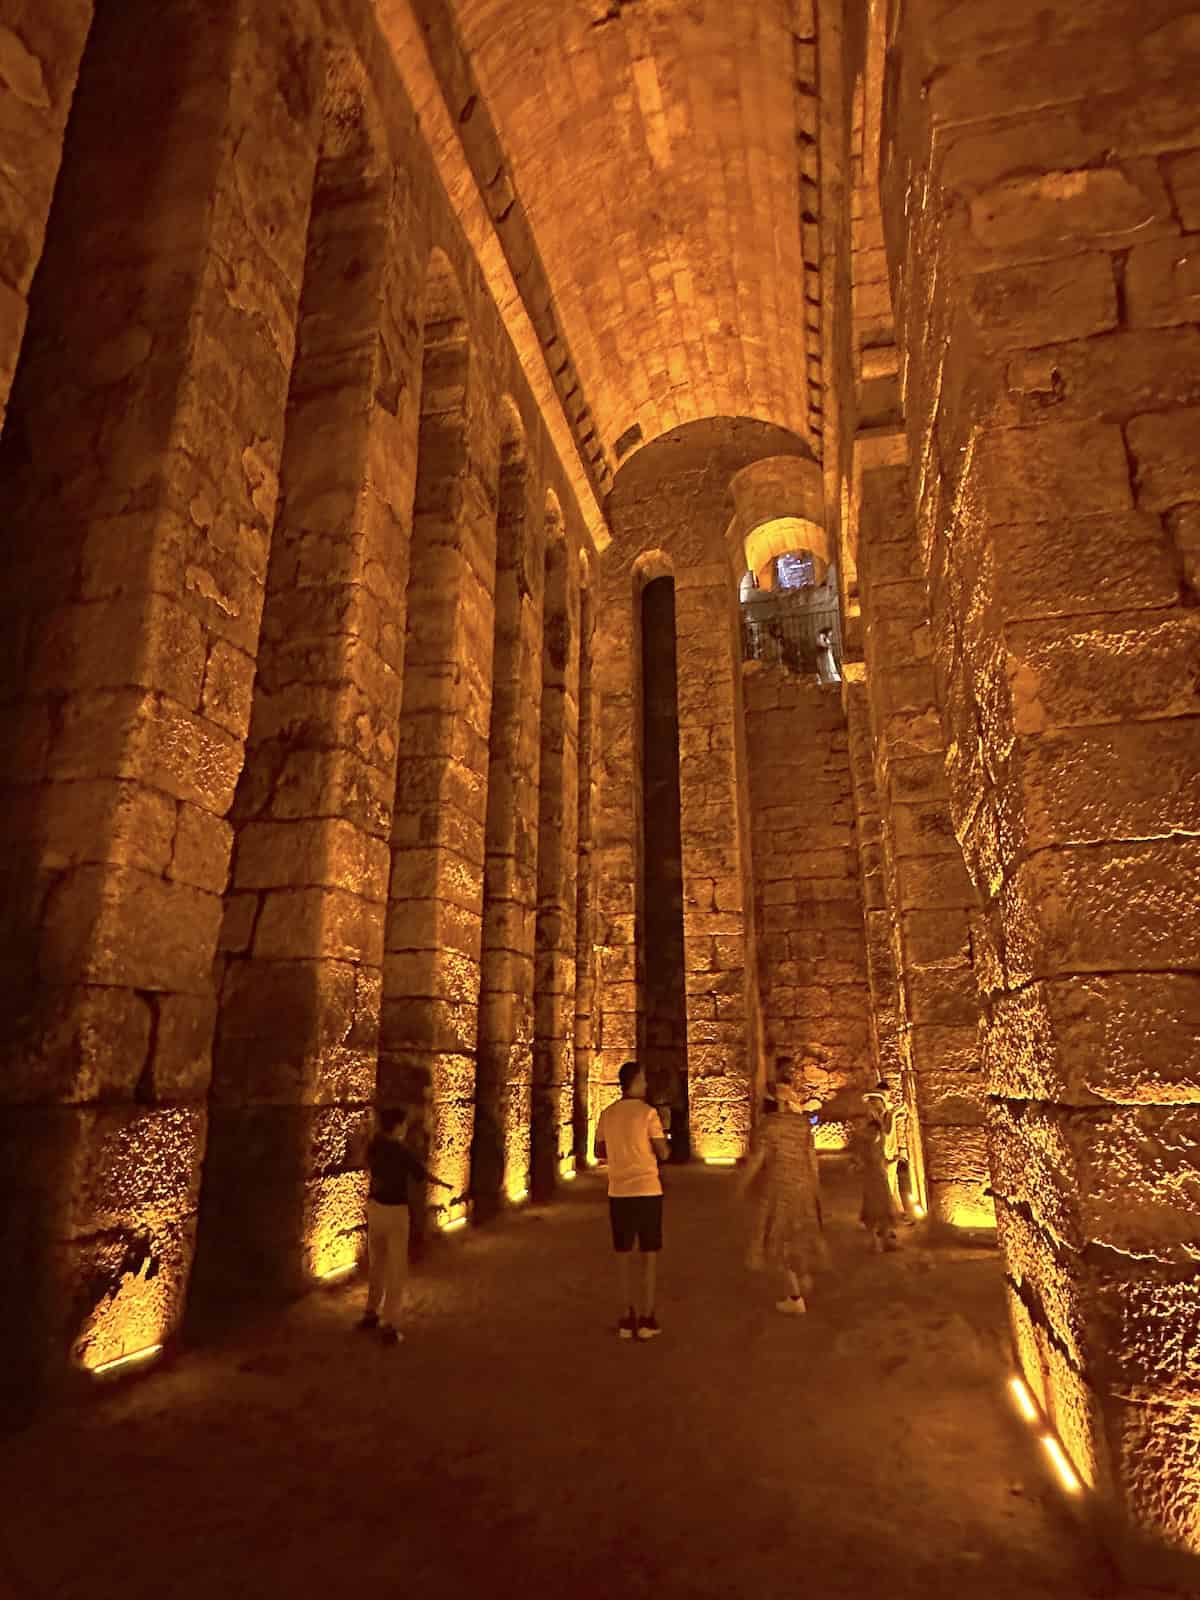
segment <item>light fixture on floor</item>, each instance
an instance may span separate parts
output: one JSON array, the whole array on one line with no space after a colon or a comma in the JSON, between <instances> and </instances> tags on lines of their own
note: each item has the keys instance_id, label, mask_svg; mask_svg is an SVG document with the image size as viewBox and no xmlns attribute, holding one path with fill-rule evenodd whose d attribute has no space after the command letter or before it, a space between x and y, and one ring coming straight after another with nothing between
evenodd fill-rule
<instances>
[{"instance_id":1,"label":"light fixture on floor","mask_svg":"<svg viewBox=\"0 0 1200 1600\"><path fill-rule=\"evenodd\" d=\"M926 1215L926 1208L922 1205L918 1203L914 1203L913 1208L913 1215L919 1220L924 1219Z\"/></svg>"},{"instance_id":2,"label":"light fixture on floor","mask_svg":"<svg viewBox=\"0 0 1200 1600\"><path fill-rule=\"evenodd\" d=\"M447 1232L455 1231L466 1226L468 1219L466 1216L461 1216L445 1222L441 1225L441 1232Z\"/></svg>"},{"instance_id":3,"label":"light fixture on floor","mask_svg":"<svg viewBox=\"0 0 1200 1600\"><path fill-rule=\"evenodd\" d=\"M1024 1379L1019 1374L1013 1374L1008 1381L1008 1387L1022 1419L1032 1426L1040 1429L1039 1441L1062 1487L1069 1495L1076 1496L1082 1492L1083 1484L1073 1467L1059 1439L1048 1429L1044 1427L1041 1413Z\"/></svg>"},{"instance_id":4,"label":"light fixture on floor","mask_svg":"<svg viewBox=\"0 0 1200 1600\"><path fill-rule=\"evenodd\" d=\"M131 1365L144 1363L154 1358L161 1352L163 1347L161 1343L156 1343L141 1349L101 1363L92 1368L93 1375L100 1376Z\"/></svg>"},{"instance_id":5,"label":"light fixture on floor","mask_svg":"<svg viewBox=\"0 0 1200 1600\"><path fill-rule=\"evenodd\" d=\"M1036 1424L1039 1420L1039 1414L1026 1383L1020 1376L1014 1375L1009 1380L1008 1386L1013 1396L1018 1410L1025 1421L1031 1424Z\"/></svg>"},{"instance_id":6,"label":"light fixture on floor","mask_svg":"<svg viewBox=\"0 0 1200 1600\"><path fill-rule=\"evenodd\" d=\"M352 1273L357 1267L357 1261L351 1261L321 1271L317 1275L321 1281L330 1281L339 1279Z\"/></svg>"},{"instance_id":7,"label":"light fixture on floor","mask_svg":"<svg viewBox=\"0 0 1200 1600\"><path fill-rule=\"evenodd\" d=\"M709 1156L704 1158L705 1164L710 1166L729 1167L737 1166L737 1158L732 1156Z\"/></svg>"},{"instance_id":8,"label":"light fixture on floor","mask_svg":"<svg viewBox=\"0 0 1200 1600\"><path fill-rule=\"evenodd\" d=\"M1047 1432L1041 1435L1041 1444L1052 1464L1062 1486L1068 1494L1077 1495L1082 1491L1082 1483L1072 1467L1062 1446L1057 1438Z\"/></svg>"}]
</instances>

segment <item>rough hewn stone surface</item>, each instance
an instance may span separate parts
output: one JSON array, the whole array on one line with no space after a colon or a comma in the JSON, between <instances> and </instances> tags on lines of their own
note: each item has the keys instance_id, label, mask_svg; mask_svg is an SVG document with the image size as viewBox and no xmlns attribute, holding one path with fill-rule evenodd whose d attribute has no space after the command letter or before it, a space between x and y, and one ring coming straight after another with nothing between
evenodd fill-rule
<instances>
[{"instance_id":1,"label":"rough hewn stone surface","mask_svg":"<svg viewBox=\"0 0 1200 1600\"><path fill-rule=\"evenodd\" d=\"M860 872L862 861L855 822L848 729L838 688L755 662L743 668L750 781L751 817L757 921L757 953L765 1048L768 1056L788 1055L803 1067L808 1083L824 1100L844 1099L843 1091L873 1086L877 1075L871 1036L867 953Z\"/></svg>"},{"instance_id":2,"label":"rough hewn stone surface","mask_svg":"<svg viewBox=\"0 0 1200 1600\"><path fill-rule=\"evenodd\" d=\"M1196 1464L1200 1395L1185 1358L1196 1250L1195 987L1196 619L1188 506L1197 499L1198 383L1192 250L1198 121L1191 88L1198 39L1194 7L1166 2L1146 10L1102 0L1060 19L1088 33L1048 45L1031 10L977 3L956 8L951 30L939 4L910 6L895 46L895 96L885 137L884 207L907 366L906 402L919 547L930 596L931 657L946 736L950 815L983 910L969 930L981 987L993 1183L1012 1287L1013 1324L1020 1362L1085 1477L1127 1517L1134 1544L1200 1553ZM901 235L897 201L917 194Z\"/></svg>"},{"instance_id":3,"label":"rough hewn stone surface","mask_svg":"<svg viewBox=\"0 0 1200 1600\"><path fill-rule=\"evenodd\" d=\"M406 218L394 207L374 107L356 96L353 69L336 55L329 66L281 469L280 504L272 539L247 756L232 814L237 835L223 933L222 1005L215 1054L209 1160L243 1193L250 1217L276 1213L270 1191L304 1181L302 1250L264 1247L251 1269L261 1291L266 1259L287 1284L302 1284L346 1250L330 1215L343 1209L348 1135L374 1084L404 631L407 526L413 491L419 375L416 331L404 313L418 291L419 263L403 250ZM198 1287L227 1300L238 1267L251 1266L243 1241L247 1227L208 1184L202 1219ZM269 1126L268 1106L280 1107L280 1151L301 1138L289 1161L266 1161L245 1125ZM259 1002L265 985L281 1006L268 1013Z\"/></svg>"},{"instance_id":4,"label":"rough hewn stone surface","mask_svg":"<svg viewBox=\"0 0 1200 1600\"><path fill-rule=\"evenodd\" d=\"M552 1196L559 1174L574 1149L574 1091L575 965L578 933L576 894L580 778L578 736L580 651L579 561L565 538L556 503L547 509L542 657L537 895L535 934L535 998L530 1188L539 1200Z\"/></svg>"},{"instance_id":5,"label":"rough hewn stone surface","mask_svg":"<svg viewBox=\"0 0 1200 1600\"><path fill-rule=\"evenodd\" d=\"M542 679L540 656L545 568L545 515L533 496L523 438L517 433L504 441L499 496L498 542L482 948L472 1187L477 1212L482 1215L528 1187L534 1018L534 926L537 908L539 737Z\"/></svg>"},{"instance_id":6,"label":"rough hewn stone surface","mask_svg":"<svg viewBox=\"0 0 1200 1600\"><path fill-rule=\"evenodd\" d=\"M4 798L0 1274L18 1301L0 1333L25 1408L38 1382L174 1335L192 1266L197 1311L304 1286L360 1254L364 1187L356 1141L372 1099L410 1105L450 1199L416 1208L418 1228L554 1186L580 1156L619 1062L640 1051L682 1113L675 1149L724 1160L744 1149L769 1054L800 1054L828 1092L878 1072L902 1089L916 1190L942 1221L999 1221L1018 1359L1069 1450L1140 1549L1200 1553L1195 1318L1199 775L1195 735L1200 564L1199 28L1188 0L912 1L734 0L724 9L599 0L243 0L0 1L0 613L0 792ZM736 592L744 570L801 537L838 574L844 678L840 694L742 668ZM644 625L656 592L674 608L661 638Z\"/></svg>"},{"instance_id":7,"label":"rough hewn stone surface","mask_svg":"<svg viewBox=\"0 0 1200 1600\"><path fill-rule=\"evenodd\" d=\"M865 654L865 703L873 736L874 788L881 801L877 940L887 946L896 980L896 1043L915 1192L936 1219L956 1225L985 1225L990 1217L987 1162L982 1136L984 1086L976 1037L978 1013L972 929L977 900L965 873L948 803L927 606L905 469L877 468L863 474L858 542L858 560Z\"/></svg>"}]
</instances>

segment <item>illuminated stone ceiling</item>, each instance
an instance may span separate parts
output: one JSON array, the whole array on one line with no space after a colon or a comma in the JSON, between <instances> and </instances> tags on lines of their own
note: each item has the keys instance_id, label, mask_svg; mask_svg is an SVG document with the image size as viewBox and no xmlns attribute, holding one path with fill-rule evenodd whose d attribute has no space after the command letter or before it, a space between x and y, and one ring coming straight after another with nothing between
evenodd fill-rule
<instances>
[{"instance_id":1,"label":"illuminated stone ceiling","mask_svg":"<svg viewBox=\"0 0 1200 1600\"><path fill-rule=\"evenodd\" d=\"M747 415L785 425L806 438L819 415L819 327L815 54L811 5L805 0L453 0L454 18L544 267L558 320L608 463L616 465L616 441L637 423L645 441L699 415Z\"/></svg>"}]
</instances>

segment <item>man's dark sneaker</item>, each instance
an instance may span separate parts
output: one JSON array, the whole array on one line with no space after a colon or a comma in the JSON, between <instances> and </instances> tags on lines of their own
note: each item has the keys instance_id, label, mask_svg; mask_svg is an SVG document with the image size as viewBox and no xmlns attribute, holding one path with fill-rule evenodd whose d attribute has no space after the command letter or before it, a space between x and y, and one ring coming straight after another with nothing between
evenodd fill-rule
<instances>
[{"instance_id":1,"label":"man's dark sneaker","mask_svg":"<svg viewBox=\"0 0 1200 1600\"><path fill-rule=\"evenodd\" d=\"M401 1333L393 1326L383 1323L380 1327L380 1335L383 1343L389 1345L395 1345L400 1343L403 1337Z\"/></svg>"},{"instance_id":2,"label":"man's dark sneaker","mask_svg":"<svg viewBox=\"0 0 1200 1600\"><path fill-rule=\"evenodd\" d=\"M637 1338L641 1341L647 1341L660 1335L662 1331L654 1315L639 1318L637 1326Z\"/></svg>"},{"instance_id":3,"label":"man's dark sneaker","mask_svg":"<svg viewBox=\"0 0 1200 1600\"><path fill-rule=\"evenodd\" d=\"M638 1325L638 1320L635 1314L631 1310L618 1324L618 1334L621 1339L631 1340L637 1337Z\"/></svg>"},{"instance_id":4,"label":"man's dark sneaker","mask_svg":"<svg viewBox=\"0 0 1200 1600\"><path fill-rule=\"evenodd\" d=\"M364 1331L370 1331L376 1329L379 1325L379 1318L375 1311L369 1309L364 1312L359 1320L355 1325L357 1329Z\"/></svg>"}]
</instances>

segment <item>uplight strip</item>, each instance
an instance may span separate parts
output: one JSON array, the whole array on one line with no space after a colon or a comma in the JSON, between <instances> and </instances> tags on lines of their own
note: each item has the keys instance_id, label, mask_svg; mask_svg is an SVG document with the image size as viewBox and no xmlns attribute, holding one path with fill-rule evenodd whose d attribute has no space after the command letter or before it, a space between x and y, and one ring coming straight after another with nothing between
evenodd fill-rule
<instances>
[{"instance_id":1,"label":"uplight strip","mask_svg":"<svg viewBox=\"0 0 1200 1600\"><path fill-rule=\"evenodd\" d=\"M157 1343L99 1364L91 1369L94 1375L98 1376L132 1364L148 1361L160 1353L163 1347L161 1343Z\"/></svg>"}]
</instances>

